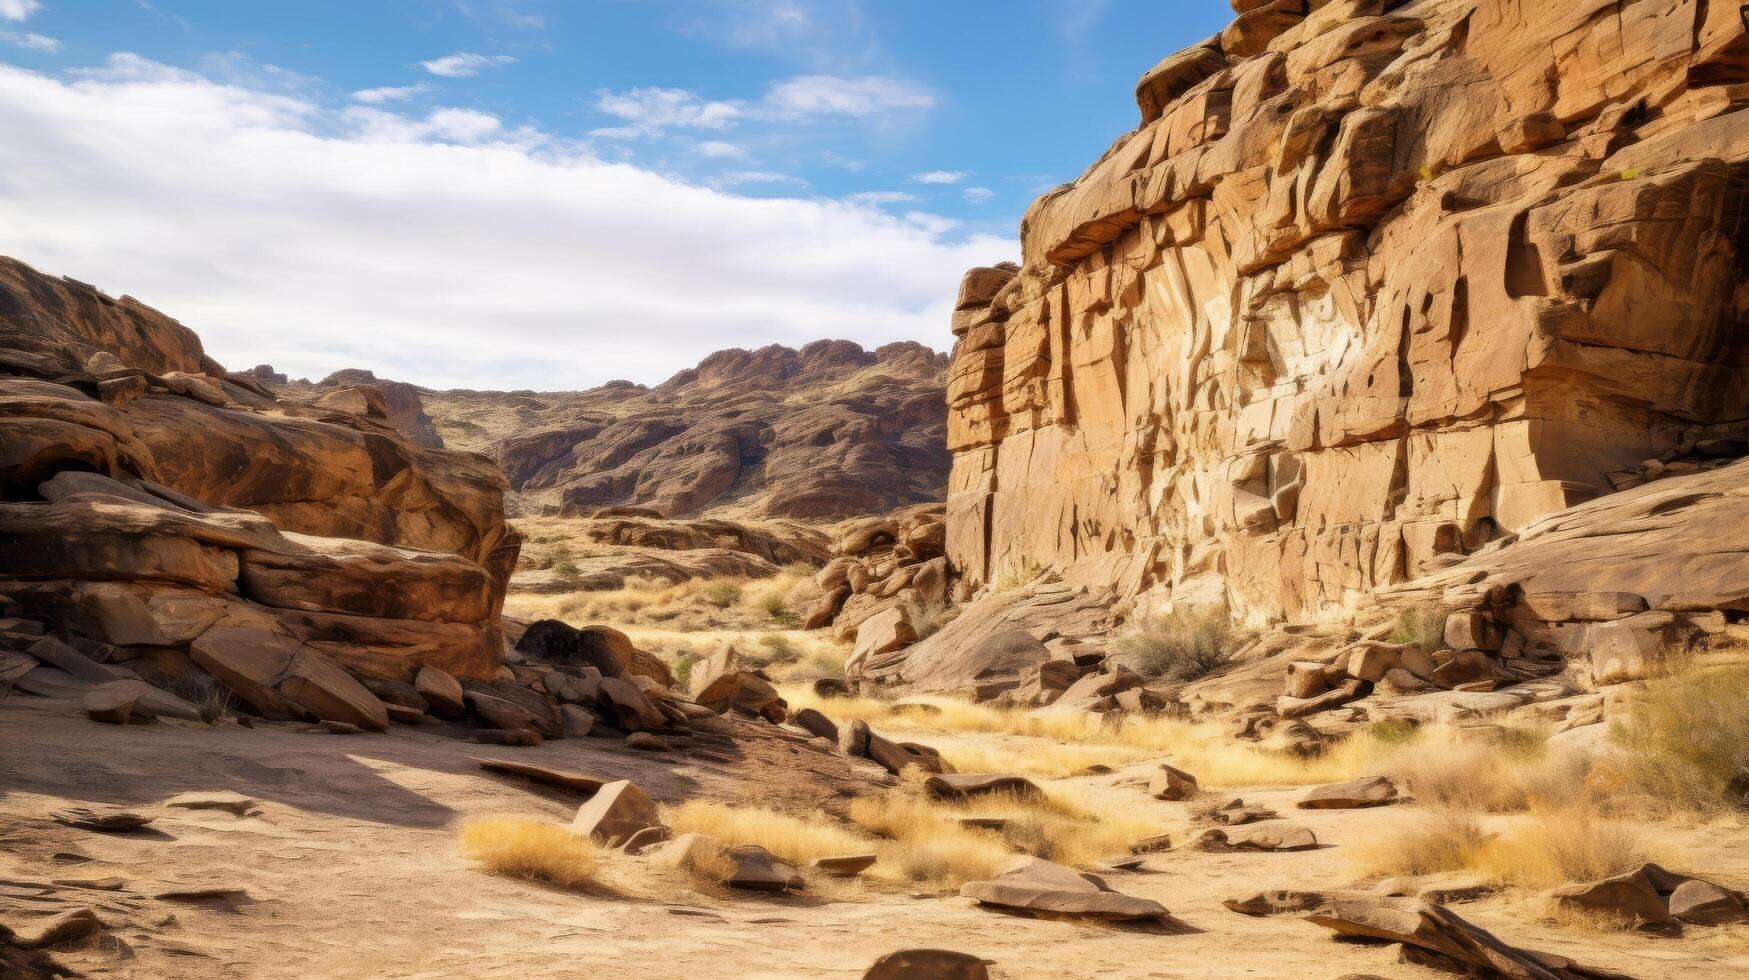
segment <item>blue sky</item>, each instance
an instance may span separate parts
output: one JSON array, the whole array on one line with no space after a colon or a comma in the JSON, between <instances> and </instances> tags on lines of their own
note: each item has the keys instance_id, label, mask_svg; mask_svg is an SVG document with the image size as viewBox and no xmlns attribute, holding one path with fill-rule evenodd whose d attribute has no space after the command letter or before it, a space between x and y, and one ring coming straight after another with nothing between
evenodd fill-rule
<instances>
[{"instance_id":1,"label":"blue sky","mask_svg":"<svg viewBox=\"0 0 1749 980\"><path fill-rule=\"evenodd\" d=\"M428 384L576 388L621 376L652 383L719 347L846 336L868 344L911 338L945 350L951 288L966 265L1014 257L1018 219L1039 191L1074 176L1135 121L1134 79L1161 57L1216 32L1232 15L1225 0L1029 0L925 3L918 0L304 0L295 4L196 0L0 0L0 251L144 299L201 331L214 355L236 366L268 359L298 375L357 365Z\"/></svg>"}]
</instances>

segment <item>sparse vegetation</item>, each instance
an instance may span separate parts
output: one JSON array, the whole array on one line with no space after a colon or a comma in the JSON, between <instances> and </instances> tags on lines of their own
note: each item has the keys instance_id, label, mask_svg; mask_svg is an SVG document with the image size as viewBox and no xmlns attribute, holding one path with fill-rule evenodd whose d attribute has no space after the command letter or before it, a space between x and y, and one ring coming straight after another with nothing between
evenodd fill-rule
<instances>
[{"instance_id":1,"label":"sparse vegetation","mask_svg":"<svg viewBox=\"0 0 1749 980\"><path fill-rule=\"evenodd\" d=\"M1222 668L1231 661L1237 634L1225 610L1200 609L1175 612L1165 617L1147 617L1133 624L1112 646L1116 656L1145 677L1156 680L1183 682L1198 679Z\"/></svg>"},{"instance_id":2,"label":"sparse vegetation","mask_svg":"<svg viewBox=\"0 0 1749 980\"><path fill-rule=\"evenodd\" d=\"M711 605L719 609L726 609L741 601L743 594L743 587L739 582L731 580L719 580L711 583L704 591L704 598Z\"/></svg>"},{"instance_id":3,"label":"sparse vegetation","mask_svg":"<svg viewBox=\"0 0 1749 980\"><path fill-rule=\"evenodd\" d=\"M1391 642L1402 644L1413 644L1428 652L1444 648L1444 625L1446 617L1444 609L1436 605L1425 605L1405 610L1399 614L1397 623L1390 637Z\"/></svg>"},{"instance_id":4,"label":"sparse vegetation","mask_svg":"<svg viewBox=\"0 0 1749 980\"><path fill-rule=\"evenodd\" d=\"M1705 814L1749 807L1749 710L1749 665L1675 662L1668 676L1651 681L1630 705L1627 718L1611 732L1623 752L1622 760L1605 774L1631 786L1650 808L1657 811L1690 811Z\"/></svg>"},{"instance_id":5,"label":"sparse vegetation","mask_svg":"<svg viewBox=\"0 0 1749 980\"><path fill-rule=\"evenodd\" d=\"M469 821L462 827L461 842L465 855L493 873L575 889L593 884L599 867L597 848L589 839L573 834L563 826L518 818L484 818Z\"/></svg>"},{"instance_id":6,"label":"sparse vegetation","mask_svg":"<svg viewBox=\"0 0 1749 980\"><path fill-rule=\"evenodd\" d=\"M919 642L931 636L958 617L962 608L948 603L931 602L918 609L913 617L913 625Z\"/></svg>"},{"instance_id":7,"label":"sparse vegetation","mask_svg":"<svg viewBox=\"0 0 1749 980\"><path fill-rule=\"evenodd\" d=\"M1629 871L1654 858L1643 835L1630 824L1606 820L1576 808L1563 808L1507 818L1504 828L1490 833L1475 814L1449 808L1414 818L1395 833L1375 835L1355 845L1353 860L1360 870L1375 875L1418 874L1459 871L1474 872L1494 882L1538 891L1563 884L1592 881Z\"/></svg>"}]
</instances>

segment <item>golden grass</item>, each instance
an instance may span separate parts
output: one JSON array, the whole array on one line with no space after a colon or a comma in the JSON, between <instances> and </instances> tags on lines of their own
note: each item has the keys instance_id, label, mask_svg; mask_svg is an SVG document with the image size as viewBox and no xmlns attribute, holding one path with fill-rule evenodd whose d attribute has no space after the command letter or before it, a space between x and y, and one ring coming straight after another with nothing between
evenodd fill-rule
<instances>
[{"instance_id":1,"label":"golden grass","mask_svg":"<svg viewBox=\"0 0 1749 980\"><path fill-rule=\"evenodd\" d=\"M1406 785L1417 800L1426 805L1474 813L1508 813L1524 811L1534 805L1559 806L1586 796L1591 767L1588 756L1572 752L1549 753L1541 731L1508 731L1505 742L1495 743L1462 740L1460 730L1436 726L1419 733L1417 738L1387 753L1381 760L1380 771Z\"/></svg>"},{"instance_id":2,"label":"golden grass","mask_svg":"<svg viewBox=\"0 0 1749 980\"><path fill-rule=\"evenodd\" d=\"M1623 754L1607 766L1601 778L1613 780L1615 793L1632 792L1640 808L1652 813L1710 815L1745 807L1745 800L1736 786L1749 775L1749 673L1742 649L1732 648L1693 659L1681 658L1672 663L1668 675L1651 681L1629 701L1628 717L1611 732Z\"/></svg>"},{"instance_id":3,"label":"golden grass","mask_svg":"<svg viewBox=\"0 0 1749 980\"><path fill-rule=\"evenodd\" d=\"M1148 750L1123 746L1074 744L1038 740L1019 745L990 744L937 746L944 759L960 772L1008 773L1030 777L1059 778L1077 775L1096 764L1118 767L1141 761L1156 754Z\"/></svg>"},{"instance_id":4,"label":"golden grass","mask_svg":"<svg viewBox=\"0 0 1749 980\"><path fill-rule=\"evenodd\" d=\"M517 818L482 818L465 822L461 832L461 843L464 854L492 873L520 879L538 881L568 888L582 888L595 882L599 866L598 849L591 840L572 833L564 826Z\"/></svg>"},{"instance_id":5,"label":"golden grass","mask_svg":"<svg viewBox=\"0 0 1749 980\"><path fill-rule=\"evenodd\" d=\"M678 832L705 832L729 844L756 844L799 867L821 857L862 853L877 854L878 862L863 878L887 885L926 883L949 887L995 876L1020 852L1086 869L1126 851L1132 843L1165 831L1157 814L1149 814L1145 798L1126 796L1129 806L1100 806L1095 812L1049 790L1041 799L998 794L963 803L936 802L921 793L922 774L911 770L898 790L852 802L848 827L819 817L801 817L756 807L737 807L695 800L667 811L664 819ZM1002 817L1008 825L1001 831L966 827L961 817Z\"/></svg>"},{"instance_id":6,"label":"golden grass","mask_svg":"<svg viewBox=\"0 0 1749 980\"><path fill-rule=\"evenodd\" d=\"M1350 860L1361 872L1378 875L1419 874L1459 871L1474 872L1494 882L1538 891L1565 884L1593 881L1630 871L1656 856L1644 830L1629 823L1613 821L1579 809L1536 810L1524 815L1497 819L1502 828L1490 832L1476 815L1454 810L1440 811L1414 818L1394 834L1379 834L1353 845Z\"/></svg>"},{"instance_id":7,"label":"golden grass","mask_svg":"<svg viewBox=\"0 0 1749 980\"><path fill-rule=\"evenodd\" d=\"M1380 759L1395 747L1395 742L1363 732L1344 740L1319 757L1306 759L1235 740L1219 725L1163 716L1125 716L1111 721L1087 713L1035 714L1030 711L981 705L949 697L912 698L940 709L927 715L872 698L819 698L805 687L785 687L781 691L794 709L813 707L839 723L860 718L879 730L966 732L1020 736L1059 743L1054 747L1041 743L1021 749L960 750L973 765L959 766L966 771L1001 771L1025 767L1028 753L1043 753L1029 775L1068 775L1095 761L1115 765L1153 755L1169 756L1207 787L1281 786L1346 780L1372 774Z\"/></svg>"}]
</instances>

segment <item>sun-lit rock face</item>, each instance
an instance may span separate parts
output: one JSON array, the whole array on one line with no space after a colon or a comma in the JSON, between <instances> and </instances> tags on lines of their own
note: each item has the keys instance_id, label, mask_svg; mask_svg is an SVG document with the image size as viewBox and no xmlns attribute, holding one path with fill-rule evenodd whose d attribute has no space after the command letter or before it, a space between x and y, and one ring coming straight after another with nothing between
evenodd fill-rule
<instances>
[{"instance_id":1,"label":"sun-lit rock face","mask_svg":"<svg viewBox=\"0 0 1749 980\"><path fill-rule=\"evenodd\" d=\"M971 271L953 317L958 342L950 375L949 555L971 586L1040 567L1167 601L1227 601L1246 619L1319 617L1341 611L1370 589L1408 579L1438 555L1469 552L1548 513L1632 483L1637 465L1704 440L1742 435L1729 424L1749 413L1743 375L1749 248L1749 38L1740 4L1700 0L1276 0L1234 0L1240 16L1219 36L1164 60L1138 83L1141 123L1082 176L1037 200L1022 223L1024 266Z\"/></svg>"},{"instance_id":2,"label":"sun-lit rock face","mask_svg":"<svg viewBox=\"0 0 1749 980\"><path fill-rule=\"evenodd\" d=\"M10 258L0 262L0 611L42 620L67 637L114 647L116 659L179 658L215 629L247 649L281 649L286 663L310 651L365 673L406 680L425 663L462 675L490 674L502 662L501 607L520 540L504 518L505 477L489 459L418 444L394 428L391 407L377 388L357 385L315 402L282 401L250 375L227 372L207 356L193 331L128 297L117 300L76 281L52 278Z\"/></svg>"}]
</instances>

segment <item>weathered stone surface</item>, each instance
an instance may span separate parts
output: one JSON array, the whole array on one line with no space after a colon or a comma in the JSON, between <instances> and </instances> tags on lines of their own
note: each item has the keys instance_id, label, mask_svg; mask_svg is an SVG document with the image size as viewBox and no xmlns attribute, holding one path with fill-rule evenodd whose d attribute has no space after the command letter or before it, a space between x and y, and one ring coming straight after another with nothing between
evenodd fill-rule
<instances>
[{"instance_id":1,"label":"weathered stone surface","mask_svg":"<svg viewBox=\"0 0 1749 980\"><path fill-rule=\"evenodd\" d=\"M323 721L340 721L373 731L387 730L389 717L381 702L353 678L322 655L290 638L256 627L217 625L206 631L191 646L192 660L268 717L291 719L307 713Z\"/></svg>"},{"instance_id":2,"label":"weathered stone surface","mask_svg":"<svg viewBox=\"0 0 1749 980\"><path fill-rule=\"evenodd\" d=\"M1667 910L1672 917L1683 922L1702 925L1716 925L1743 921L1749 917L1742 896L1714 883L1697 879L1692 879L1679 884L1668 897Z\"/></svg>"},{"instance_id":3,"label":"weathered stone surface","mask_svg":"<svg viewBox=\"0 0 1749 980\"><path fill-rule=\"evenodd\" d=\"M623 780L603 785L589 801L580 807L570 826L573 833L594 838L612 846L647 828L663 826L655 804L639 787L629 781Z\"/></svg>"},{"instance_id":4,"label":"weathered stone surface","mask_svg":"<svg viewBox=\"0 0 1749 980\"><path fill-rule=\"evenodd\" d=\"M455 678L438 668L427 666L418 671L414 682L415 691L425 700L432 711L444 717L461 717L466 711L463 688Z\"/></svg>"},{"instance_id":5,"label":"weathered stone surface","mask_svg":"<svg viewBox=\"0 0 1749 980\"><path fill-rule=\"evenodd\" d=\"M1152 602L1226 604L1243 620L1339 618L1371 591L1410 580L1578 503L1604 496L1709 437L1740 438L1748 387L1742 384L1740 170L1749 157L1749 119L1716 86L1742 77L1742 25L1732 4L1645 0L1604 18L1571 4L1245 2L1226 31L1161 62L1137 84L1140 129L1123 135L1080 178L1036 200L1021 226L1023 266L992 291L989 271L973 270L952 319L958 341L949 375L947 552L969 589L1043 571ZM1739 530L1727 546L1695 563L1700 580L1745 579ZM1542 564L1550 578L1625 579L1604 561ZM1639 543L1597 541L1597 550L1639 549ZM1609 590L1654 597L1626 581Z\"/></svg>"},{"instance_id":6,"label":"weathered stone surface","mask_svg":"<svg viewBox=\"0 0 1749 980\"><path fill-rule=\"evenodd\" d=\"M859 854L857 855L841 855L818 858L811 862L811 866L829 874L842 877L853 877L873 866L879 860L875 854Z\"/></svg>"},{"instance_id":7,"label":"weathered stone surface","mask_svg":"<svg viewBox=\"0 0 1749 980\"><path fill-rule=\"evenodd\" d=\"M1367 808L1386 805L1396 802L1399 797L1398 787L1388 778L1380 776L1360 779L1343 783L1315 787L1307 791L1295 804L1299 809L1350 809Z\"/></svg>"},{"instance_id":8,"label":"weathered stone surface","mask_svg":"<svg viewBox=\"0 0 1749 980\"><path fill-rule=\"evenodd\" d=\"M1304 826L1272 822L1254 826L1235 827L1230 829L1214 828L1207 830L1189 845L1194 849L1206 851L1295 851L1312 849L1319 844L1314 832Z\"/></svg>"},{"instance_id":9,"label":"weathered stone surface","mask_svg":"<svg viewBox=\"0 0 1749 980\"><path fill-rule=\"evenodd\" d=\"M489 772L500 773L518 777L534 782L590 794L596 793L606 785L606 781L586 774L535 764L506 759L487 758L476 760L482 769Z\"/></svg>"},{"instance_id":10,"label":"weathered stone surface","mask_svg":"<svg viewBox=\"0 0 1749 980\"><path fill-rule=\"evenodd\" d=\"M925 783L925 788L933 798L945 800L960 800L979 796L1000 794L1013 796L1017 798L1039 798L1044 795L1037 785L1025 777L1011 775L980 773L944 773L930 776Z\"/></svg>"},{"instance_id":11,"label":"weathered stone surface","mask_svg":"<svg viewBox=\"0 0 1749 980\"><path fill-rule=\"evenodd\" d=\"M863 975L863 980L988 980L989 974L984 960L966 953L937 949L910 949L887 954L875 962Z\"/></svg>"},{"instance_id":12,"label":"weathered stone surface","mask_svg":"<svg viewBox=\"0 0 1749 980\"><path fill-rule=\"evenodd\" d=\"M1148 787L1149 794L1157 799L1172 801L1181 801L1191 799L1200 793L1200 788L1196 777L1169 764L1162 763L1151 776Z\"/></svg>"},{"instance_id":13,"label":"weathered stone surface","mask_svg":"<svg viewBox=\"0 0 1749 980\"><path fill-rule=\"evenodd\" d=\"M1038 858L1021 858L1012 869L994 880L969 882L961 887L960 894L984 905L1042 915L1080 917L1118 921L1154 920L1163 921L1169 917L1167 909L1156 902L1115 892L1102 880Z\"/></svg>"},{"instance_id":14,"label":"weathered stone surface","mask_svg":"<svg viewBox=\"0 0 1749 980\"><path fill-rule=\"evenodd\" d=\"M724 848L723 856L732 866L725 882L729 887L742 890L768 892L779 892L802 889L805 883L798 870L777 858L765 849L756 845L740 845Z\"/></svg>"},{"instance_id":15,"label":"weathered stone surface","mask_svg":"<svg viewBox=\"0 0 1749 980\"><path fill-rule=\"evenodd\" d=\"M1308 921L1346 936L1394 942L1444 958L1461 969L1512 980L1606 980L1623 974L1589 968L1559 955L1518 949L1442 907L1419 899L1341 895L1308 917Z\"/></svg>"},{"instance_id":16,"label":"weathered stone surface","mask_svg":"<svg viewBox=\"0 0 1749 980\"><path fill-rule=\"evenodd\" d=\"M484 674L498 663L499 608L519 541L503 519L503 477L483 460L412 443L374 414L369 398L349 407L282 401L250 376L228 374L206 357L195 334L132 299L112 300L88 286L44 276L11 259L0 264L0 380L0 539L0 580L31 615L53 624L61 635L115 645L186 648L221 616L245 614L252 626L287 635L351 670L405 681L421 663Z\"/></svg>"},{"instance_id":17,"label":"weathered stone surface","mask_svg":"<svg viewBox=\"0 0 1749 980\"><path fill-rule=\"evenodd\" d=\"M255 799L230 791L199 791L179 794L164 801L163 805L167 807L194 810L217 810L230 813L236 816L243 816L248 814L258 805Z\"/></svg>"}]
</instances>

